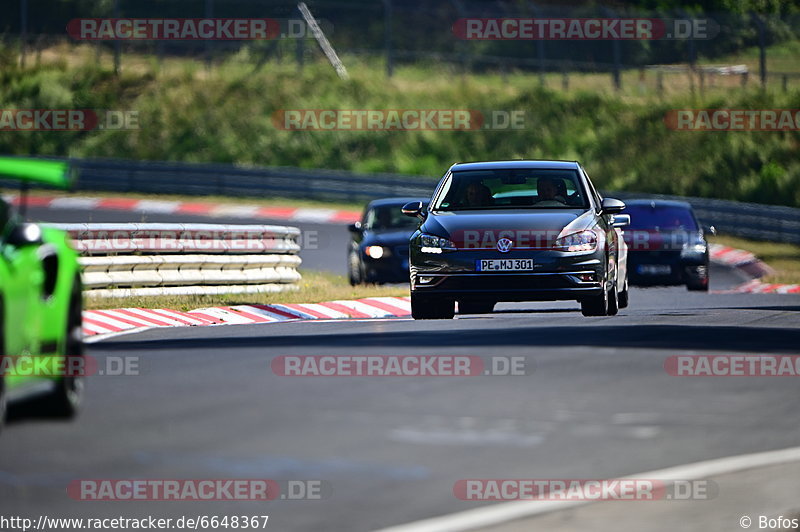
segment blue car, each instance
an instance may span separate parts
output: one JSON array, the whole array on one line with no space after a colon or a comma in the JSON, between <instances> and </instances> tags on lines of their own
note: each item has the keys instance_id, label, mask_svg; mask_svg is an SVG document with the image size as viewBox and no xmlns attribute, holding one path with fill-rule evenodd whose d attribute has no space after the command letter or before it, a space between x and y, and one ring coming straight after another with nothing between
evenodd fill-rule
<instances>
[{"instance_id":1,"label":"blue car","mask_svg":"<svg viewBox=\"0 0 800 532\"><path fill-rule=\"evenodd\" d=\"M389 283L407 283L409 279L409 239L419 225L419 221L403 215L401 208L409 202L427 202L427 198L404 198L375 199L366 206L361 220L349 226L351 236L348 253L348 263L349 281L351 285L370 283L380 284Z\"/></svg>"},{"instance_id":2,"label":"blue car","mask_svg":"<svg viewBox=\"0 0 800 532\"><path fill-rule=\"evenodd\" d=\"M642 199L627 201L623 213L630 216L630 225L625 231L624 237L628 245L628 263L630 282L638 286L659 285L685 285L689 291L708 291L709 283L709 260L708 247L705 237L705 232L714 232L714 227L708 227L704 230L698 221L689 203L679 201Z\"/></svg>"}]
</instances>

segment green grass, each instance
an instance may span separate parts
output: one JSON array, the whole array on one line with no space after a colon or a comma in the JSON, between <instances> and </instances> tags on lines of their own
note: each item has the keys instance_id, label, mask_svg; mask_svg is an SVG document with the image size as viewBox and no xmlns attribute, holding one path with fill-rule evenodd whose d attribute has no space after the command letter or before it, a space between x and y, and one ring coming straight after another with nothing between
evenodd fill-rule
<instances>
[{"instance_id":1,"label":"green grass","mask_svg":"<svg viewBox=\"0 0 800 532\"><path fill-rule=\"evenodd\" d=\"M752 252L759 258L775 270L775 274L766 277L760 280L769 283L800 284L800 246L790 244L754 241L725 235L718 235L710 238L710 241L724 245Z\"/></svg>"},{"instance_id":2,"label":"green grass","mask_svg":"<svg viewBox=\"0 0 800 532\"><path fill-rule=\"evenodd\" d=\"M400 66L393 78L387 79L378 60L344 56L352 80L342 82L324 61L309 61L300 73L294 63L272 61L257 67L257 55L247 48L206 70L198 61L171 58L158 65L149 58L125 54L121 77L114 77L109 54L102 54L98 62L92 45L64 45L43 51L40 64L22 71L15 63L0 65L0 105L4 108L85 108L138 110L142 128L130 131L54 132L0 132L0 153L68 155L82 157L119 157L140 159L332 168L363 172L393 172L438 177L455 161L525 158L582 160L600 189L701 196L800 206L800 161L797 157L799 132L682 132L667 130L662 119L669 110L685 108L800 108L800 90L784 93L773 87L763 93L752 80L745 90L720 77L704 94L690 93L686 74L667 76L667 93L660 99L652 89L652 76L640 87L637 72L625 72L623 92L613 93L607 75L573 75L569 90L562 91L558 75L548 75L544 89L535 74L518 72L463 75L455 68L435 63ZM278 109L343 109L428 108L525 111L525 128L518 130L437 131L283 131L275 127L272 117ZM787 69L797 64L795 43L773 47L776 63ZM713 63L752 61L752 50Z\"/></svg>"},{"instance_id":3,"label":"green grass","mask_svg":"<svg viewBox=\"0 0 800 532\"><path fill-rule=\"evenodd\" d=\"M107 309L131 307L136 308L164 308L185 311L211 306L227 306L241 304L302 303L315 303L336 300L348 300L372 297L397 296L401 297L410 295L407 287L369 285L351 287L344 276L324 272L310 271L301 271L302 277L297 290L265 294L237 294L198 296L156 296L117 298L84 297L86 309Z\"/></svg>"}]
</instances>

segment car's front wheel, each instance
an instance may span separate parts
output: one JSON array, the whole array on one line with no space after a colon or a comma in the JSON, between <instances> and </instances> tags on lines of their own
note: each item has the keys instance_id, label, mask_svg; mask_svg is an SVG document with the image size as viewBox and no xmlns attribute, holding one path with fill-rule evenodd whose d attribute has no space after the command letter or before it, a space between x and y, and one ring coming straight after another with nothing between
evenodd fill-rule
<instances>
[{"instance_id":1,"label":"car's front wheel","mask_svg":"<svg viewBox=\"0 0 800 532\"><path fill-rule=\"evenodd\" d=\"M82 336L82 296L80 279L76 279L73 288L70 300L67 318L65 346L65 362L66 374L56 383L56 387L45 399L49 411L53 416L70 418L76 416L83 401L85 372L84 347Z\"/></svg>"},{"instance_id":2,"label":"car's front wheel","mask_svg":"<svg viewBox=\"0 0 800 532\"><path fill-rule=\"evenodd\" d=\"M356 252L351 252L348 258L348 279L351 286L355 286L363 283L363 277L361 274L361 270L358 257Z\"/></svg>"},{"instance_id":3,"label":"car's front wheel","mask_svg":"<svg viewBox=\"0 0 800 532\"><path fill-rule=\"evenodd\" d=\"M607 316L609 311L609 291L603 290L600 294L586 298L581 300L581 311L584 316Z\"/></svg>"},{"instance_id":4,"label":"car's front wheel","mask_svg":"<svg viewBox=\"0 0 800 532\"><path fill-rule=\"evenodd\" d=\"M707 292L709 288L708 266L698 266L696 267L690 267L686 268L685 272L686 286L689 291L700 291Z\"/></svg>"},{"instance_id":5,"label":"car's front wheel","mask_svg":"<svg viewBox=\"0 0 800 532\"><path fill-rule=\"evenodd\" d=\"M623 290L619 292L618 297L618 307L621 309L627 308L629 304L629 283L627 277L626 277Z\"/></svg>"},{"instance_id":6,"label":"car's front wheel","mask_svg":"<svg viewBox=\"0 0 800 532\"><path fill-rule=\"evenodd\" d=\"M422 296L412 293L411 296L411 303L412 317L417 320L434 319L453 319L455 312L455 302L452 300L433 298L429 296Z\"/></svg>"}]
</instances>

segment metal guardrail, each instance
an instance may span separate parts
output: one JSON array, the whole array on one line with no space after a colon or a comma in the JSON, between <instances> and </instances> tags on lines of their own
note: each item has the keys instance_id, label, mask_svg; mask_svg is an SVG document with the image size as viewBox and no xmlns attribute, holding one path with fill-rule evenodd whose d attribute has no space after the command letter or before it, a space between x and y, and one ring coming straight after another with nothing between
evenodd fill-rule
<instances>
[{"instance_id":1,"label":"metal guardrail","mask_svg":"<svg viewBox=\"0 0 800 532\"><path fill-rule=\"evenodd\" d=\"M100 159L71 160L79 175L76 186L78 190L164 194L246 196L275 196L325 200L364 201L376 198L392 196L425 196L431 194L438 178L392 174L355 174L343 171L302 169L285 167L264 167L246 168L230 165L156 162ZM703 198L607 191L606 195L622 199L645 198L658 198L684 200L692 204L702 222L714 226L722 233L748 238L800 244L800 209L788 207ZM14 187L14 183L6 182L5 186Z\"/></svg>"},{"instance_id":2,"label":"metal guardrail","mask_svg":"<svg viewBox=\"0 0 800 532\"><path fill-rule=\"evenodd\" d=\"M298 241L300 230L293 227L261 225L171 224L47 224L68 232L76 249L82 254L79 260L83 270L83 284L88 295L102 297L119 297L157 295L238 293L261 293L295 289L301 277L297 269L301 262Z\"/></svg>"}]
</instances>

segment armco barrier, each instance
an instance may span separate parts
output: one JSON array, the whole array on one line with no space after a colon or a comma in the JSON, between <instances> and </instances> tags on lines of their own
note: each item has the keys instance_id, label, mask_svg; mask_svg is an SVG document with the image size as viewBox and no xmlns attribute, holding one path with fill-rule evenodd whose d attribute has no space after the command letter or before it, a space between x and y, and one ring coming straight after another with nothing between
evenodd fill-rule
<instances>
[{"instance_id":1,"label":"armco barrier","mask_svg":"<svg viewBox=\"0 0 800 532\"><path fill-rule=\"evenodd\" d=\"M301 277L297 270L301 262L297 240L300 235L299 228L265 225L169 224L48 224L54 227L67 231L75 247L81 254L80 261L83 271L83 284L89 295L104 297L122 297L140 295L157 295L273 292L294 289Z\"/></svg>"},{"instance_id":2,"label":"armco barrier","mask_svg":"<svg viewBox=\"0 0 800 532\"><path fill-rule=\"evenodd\" d=\"M231 165L137 161L110 159L70 159L78 174L76 189L83 190L163 194L243 196L264 198L274 196L327 200L360 201L389 196L430 196L439 176L428 177L388 174L355 174L343 171L302 169L285 167L240 167ZM606 195L622 199L643 198L658 198L683 200L692 204L702 222L716 227L721 233L748 238L800 244L800 209L795 208L703 198L655 195L641 193L608 191ZM0 180L0 185L12 188L18 186L13 182Z\"/></svg>"}]
</instances>

